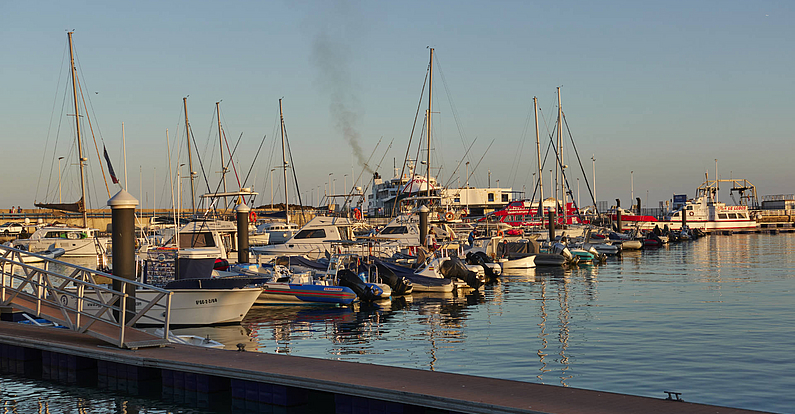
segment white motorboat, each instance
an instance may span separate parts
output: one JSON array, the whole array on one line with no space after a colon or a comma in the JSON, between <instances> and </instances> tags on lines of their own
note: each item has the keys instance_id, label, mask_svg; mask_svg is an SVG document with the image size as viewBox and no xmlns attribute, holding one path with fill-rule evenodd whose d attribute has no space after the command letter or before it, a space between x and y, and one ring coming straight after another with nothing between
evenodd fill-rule
<instances>
[{"instance_id":1,"label":"white motorboat","mask_svg":"<svg viewBox=\"0 0 795 414\"><path fill-rule=\"evenodd\" d=\"M352 221L343 217L336 217L316 216L311 220L294 235L283 244L272 244L264 246L253 246L249 249L252 254L265 256L271 258L281 256L305 256L314 260L336 253L332 247L332 241L353 240ZM338 245L335 249L345 249L344 245Z\"/></svg>"},{"instance_id":2,"label":"white motorboat","mask_svg":"<svg viewBox=\"0 0 795 414\"><path fill-rule=\"evenodd\" d=\"M63 257L94 257L105 252L110 239L106 237L99 237L95 234L98 230L89 228L77 227L55 226L47 226L38 229L27 239L17 239L12 242L12 247L22 250L26 250L32 253L51 252L57 249L63 249Z\"/></svg>"},{"instance_id":3,"label":"white motorboat","mask_svg":"<svg viewBox=\"0 0 795 414\"><path fill-rule=\"evenodd\" d=\"M284 243L300 230L299 226L294 223L288 223L277 221L267 222L260 224L256 227L257 231L256 232L257 237L263 235L267 235L268 239L266 243L258 243L258 245L269 244L280 244ZM252 238L250 235L250 243Z\"/></svg>"}]
</instances>

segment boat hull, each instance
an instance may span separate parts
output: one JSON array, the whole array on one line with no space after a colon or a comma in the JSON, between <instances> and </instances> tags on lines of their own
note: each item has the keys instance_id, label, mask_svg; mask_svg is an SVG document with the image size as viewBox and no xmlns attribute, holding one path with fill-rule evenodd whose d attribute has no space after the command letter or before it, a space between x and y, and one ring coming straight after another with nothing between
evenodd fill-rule
<instances>
[{"instance_id":1,"label":"boat hull","mask_svg":"<svg viewBox=\"0 0 795 414\"><path fill-rule=\"evenodd\" d=\"M274 282L264 284L263 289L259 296L256 300L256 304L271 305L293 305L297 304L306 305L349 305L356 299L356 295L351 289L341 286L309 285L295 284Z\"/></svg>"},{"instance_id":2,"label":"boat hull","mask_svg":"<svg viewBox=\"0 0 795 414\"><path fill-rule=\"evenodd\" d=\"M258 287L230 289L178 289L172 290L171 301L170 326L187 326L228 324L241 322L246 314L260 295L262 288ZM163 307L155 306L142 317L137 325L142 326L162 326L162 323L154 322L154 319L163 320ZM144 301L152 301L160 292L146 289L138 289L135 294L136 298L136 309L144 308ZM66 306L75 307L76 301L73 296L63 295L61 299ZM99 307L86 300L84 307L88 310ZM165 298L159 301L159 305L165 305ZM108 314L104 314L103 318L110 318Z\"/></svg>"}]
</instances>

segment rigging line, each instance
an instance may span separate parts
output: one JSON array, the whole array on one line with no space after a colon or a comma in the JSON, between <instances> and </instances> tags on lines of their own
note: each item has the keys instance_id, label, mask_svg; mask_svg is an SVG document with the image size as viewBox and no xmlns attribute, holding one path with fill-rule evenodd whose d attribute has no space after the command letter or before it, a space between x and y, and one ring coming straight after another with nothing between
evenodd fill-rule
<instances>
[{"instance_id":1,"label":"rigging line","mask_svg":"<svg viewBox=\"0 0 795 414\"><path fill-rule=\"evenodd\" d=\"M298 181L297 174L294 162L292 155L291 148L288 135L286 126L280 120L280 125L283 129L284 133L284 140L286 147L287 152L289 156L290 164L292 167L296 196L301 213L302 220L306 222L305 212L303 205ZM289 208L288 200L285 200L285 210L286 212ZM284 168L288 168L285 165Z\"/></svg>"},{"instance_id":2,"label":"rigging line","mask_svg":"<svg viewBox=\"0 0 795 414\"><path fill-rule=\"evenodd\" d=\"M53 179L52 168L54 167L55 159L58 148L58 140L63 121L69 87L69 82L64 83L65 90L63 96L61 108L61 116L60 114L56 134L55 143L53 146L53 153L46 191L44 196L46 201L48 199ZM71 159L71 152L64 158L67 159ZM43 151L42 167L43 169L43 162L46 151ZM38 195L38 185L37 183L36 202ZM76 139L72 139L72 144L73 146ZM49 131L47 141L49 143ZM57 101L57 92L56 94L56 103ZM66 165L68 168L68 161ZM39 180L42 179L40 175Z\"/></svg>"},{"instance_id":3,"label":"rigging line","mask_svg":"<svg viewBox=\"0 0 795 414\"><path fill-rule=\"evenodd\" d=\"M495 141L494 139L493 139L480 158L475 166L474 166L472 174L473 173L474 175L474 172L480 164L484 158L488 151Z\"/></svg>"},{"instance_id":4,"label":"rigging line","mask_svg":"<svg viewBox=\"0 0 795 414\"><path fill-rule=\"evenodd\" d=\"M236 169L236 166L234 161L232 160L231 162L239 188L241 187L241 185L240 178ZM231 153L229 150L229 146L226 137L225 133L225 129L222 128L223 138L227 148L227 151ZM242 137L243 133L242 131L241 133L238 140L238 143Z\"/></svg>"},{"instance_id":5,"label":"rigging line","mask_svg":"<svg viewBox=\"0 0 795 414\"><path fill-rule=\"evenodd\" d=\"M515 155L514 159L511 166L511 173L509 176L508 180L514 188L516 185L516 179L518 175L519 166L523 150L524 145L527 138L527 133L531 120L529 111L524 124L522 132L520 143L519 150Z\"/></svg>"},{"instance_id":6,"label":"rigging line","mask_svg":"<svg viewBox=\"0 0 795 414\"><path fill-rule=\"evenodd\" d=\"M569 182L565 173L565 169L559 167L562 165L562 160L560 159L560 155L557 148L553 142L552 147L554 149L556 158L561 175L564 186L569 191L564 191L564 200L562 200L562 208L565 209L566 207L565 197L567 193L572 199L572 203L577 211L577 215L582 222L582 215L579 211L579 207L575 199L574 199L572 190ZM556 206L558 206L558 200L556 200Z\"/></svg>"},{"instance_id":7,"label":"rigging line","mask_svg":"<svg viewBox=\"0 0 795 414\"><path fill-rule=\"evenodd\" d=\"M586 184L588 191L594 204L596 213L598 214L598 207L595 205L597 204L592 191L590 184L588 180L587 175L584 170L582 163L572 136L570 130L567 120L563 112L563 120L567 130L569 134L570 139L583 175L584 180Z\"/></svg>"},{"instance_id":8,"label":"rigging line","mask_svg":"<svg viewBox=\"0 0 795 414\"><path fill-rule=\"evenodd\" d=\"M190 134L192 138L191 143L192 141L195 151L196 149L197 155L197 160L199 161L201 172L202 170L202 176L204 179L206 187L208 192L210 191L210 187L206 172L202 161L202 158L198 152L198 147L195 139L195 135L192 132L192 126L191 128L189 124ZM195 210L194 213L195 215Z\"/></svg>"},{"instance_id":9,"label":"rigging line","mask_svg":"<svg viewBox=\"0 0 795 414\"><path fill-rule=\"evenodd\" d=\"M420 110L425 89L428 79L428 72L426 69L426 74L421 91L420 97L415 115L414 123L413 123L407 148L406 154L403 161L403 165L400 176L398 177L400 181L404 175L406 166L408 159L410 148L415 130L418 117Z\"/></svg>"},{"instance_id":10,"label":"rigging line","mask_svg":"<svg viewBox=\"0 0 795 414\"><path fill-rule=\"evenodd\" d=\"M353 183L351 189L346 196L343 206L347 204L350 200L352 202L354 195L355 185L361 178L365 171L369 166L370 161L374 155L384 136L382 136L368 158L364 165L360 171L359 175ZM392 146L392 142L394 142L394 138L393 138L384 154L376 167L373 171L377 171L386 154ZM360 198L363 198L365 193L363 188ZM369 182L365 187L369 188ZM360 199L360 205L364 201Z\"/></svg>"},{"instance_id":11,"label":"rigging line","mask_svg":"<svg viewBox=\"0 0 795 414\"><path fill-rule=\"evenodd\" d=\"M68 42L64 45L64 50L62 56L62 61L59 67L60 71L53 102L50 119L48 124L48 128L45 145L45 148L49 148L49 142L53 119L54 117L54 112L58 98L58 90L59 90L63 74L63 68L67 50ZM38 193L40 186L44 165L44 161L48 151L42 151L42 160L40 166L40 170L34 200L38 199ZM52 180L52 170L56 154L57 145L53 150L52 159L50 165L50 169L47 192L49 192L49 184ZM57 144L57 138L55 143ZM60 127L60 120L59 125Z\"/></svg>"},{"instance_id":12,"label":"rigging line","mask_svg":"<svg viewBox=\"0 0 795 414\"><path fill-rule=\"evenodd\" d=\"M86 109L86 116L91 133L92 138L94 143L96 152L101 170L103 179L108 196L110 198L110 194L109 187L107 183L107 179L105 175L105 170L102 161L100 153L98 147L96 138L94 134L91 118L88 114L88 108L86 105L86 101L83 92L83 87L82 78L78 78L78 88L80 92L80 96L83 102L84 109ZM100 136L101 139L101 133ZM103 143L104 146L104 140ZM82 160L79 161L82 162Z\"/></svg>"},{"instance_id":13,"label":"rigging line","mask_svg":"<svg viewBox=\"0 0 795 414\"><path fill-rule=\"evenodd\" d=\"M460 167L461 163L465 160L467 155L474 145L477 139L477 136L470 145L465 152L464 156L462 158L458 163L456 167L451 173L451 175L448 182L444 185L445 188L449 188L452 183L453 178L457 172Z\"/></svg>"},{"instance_id":14,"label":"rigging line","mask_svg":"<svg viewBox=\"0 0 795 414\"><path fill-rule=\"evenodd\" d=\"M264 135L262 140L261 141L259 146L257 152L256 152L250 168L243 181L243 185L245 185L252 171L259 154L267 136L268 135Z\"/></svg>"},{"instance_id":15,"label":"rigging line","mask_svg":"<svg viewBox=\"0 0 795 414\"><path fill-rule=\"evenodd\" d=\"M451 107L451 111L462 142L463 147L466 148L467 146L466 142L466 137L461 124L460 117L454 102L443 71L438 58L438 51L434 55L436 62L437 71L442 80L447 97L449 103Z\"/></svg>"}]
</instances>

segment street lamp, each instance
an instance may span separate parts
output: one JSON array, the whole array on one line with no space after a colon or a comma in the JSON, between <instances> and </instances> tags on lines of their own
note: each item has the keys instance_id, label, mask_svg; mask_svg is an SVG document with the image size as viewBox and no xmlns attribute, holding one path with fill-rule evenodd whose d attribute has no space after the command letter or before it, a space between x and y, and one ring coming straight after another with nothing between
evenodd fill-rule
<instances>
[{"instance_id":1,"label":"street lamp","mask_svg":"<svg viewBox=\"0 0 795 414\"><path fill-rule=\"evenodd\" d=\"M634 201L634 171L631 171L631 195L630 204L631 206Z\"/></svg>"},{"instance_id":2,"label":"street lamp","mask_svg":"<svg viewBox=\"0 0 795 414\"><path fill-rule=\"evenodd\" d=\"M328 185L326 190L327 202L330 209L331 206L331 194L330 194L332 186L331 184L333 172L328 174L328 181L329 179Z\"/></svg>"},{"instance_id":3,"label":"street lamp","mask_svg":"<svg viewBox=\"0 0 795 414\"><path fill-rule=\"evenodd\" d=\"M59 203L62 203L61 183L61 160L65 157L60 157L58 158L59 166L58 177L59 199Z\"/></svg>"}]
</instances>

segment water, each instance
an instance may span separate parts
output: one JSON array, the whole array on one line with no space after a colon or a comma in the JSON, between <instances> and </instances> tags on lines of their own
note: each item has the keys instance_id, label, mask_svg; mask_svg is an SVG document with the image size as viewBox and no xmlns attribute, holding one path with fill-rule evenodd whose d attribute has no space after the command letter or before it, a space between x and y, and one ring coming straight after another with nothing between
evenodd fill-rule
<instances>
[{"instance_id":1,"label":"water","mask_svg":"<svg viewBox=\"0 0 795 414\"><path fill-rule=\"evenodd\" d=\"M241 326L176 330L211 337L234 349L237 343L245 343L248 350L475 375L660 398L667 396L662 391L678 391L686 401L775 412L791 412L795 404L795 358L795 314L792 310L795 285L795 257L788 254L795 246L795 234L715 236L659 249L625 253L620 259L612 258L604 265L571 269L535 269L515 275L505 275L479 292L455 295L416 294L374 306L339 309L299 307L260 307L252 309ZM162 412L158 401L135 402L142 412ZM35 385L58 395L63 389L40 383ZM16 379L2 378L3 389ZM9 398L4 390L1 397L6 405Z\"/></svg>"}]
</instances>

